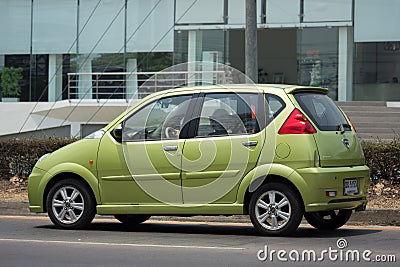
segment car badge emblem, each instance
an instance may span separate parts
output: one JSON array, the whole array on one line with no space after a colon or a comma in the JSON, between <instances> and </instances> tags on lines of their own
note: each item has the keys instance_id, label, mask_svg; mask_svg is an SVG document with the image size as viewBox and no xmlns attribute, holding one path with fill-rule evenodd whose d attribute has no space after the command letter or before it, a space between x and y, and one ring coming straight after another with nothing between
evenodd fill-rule
<instances>
[{"instance_id":1,"label":"car badge emblem","mask_svg":"<svg viewBox=\"0 0 400 267\"><path fill-rule=\"evenodd\" d=\"M343 139L342 140L343 143L347 149L350 149L350 143L348 139L345 138Z\"/></svg>"}]
</instances>

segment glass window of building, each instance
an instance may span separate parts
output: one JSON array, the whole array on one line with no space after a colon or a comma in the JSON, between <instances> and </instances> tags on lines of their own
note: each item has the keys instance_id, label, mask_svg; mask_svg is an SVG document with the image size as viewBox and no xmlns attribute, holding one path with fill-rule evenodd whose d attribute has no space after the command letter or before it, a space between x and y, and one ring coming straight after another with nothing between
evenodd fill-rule
<instances>
[{"instance_id":1,"label":"glass window of building","mask_svg":"<svg viewBox=\"0 0 400 267\"><path fill-rule=\"evenodd\" d=\"M400 86L399 82L400 76L400 42L392 41L394 42L373 42L355 43L354 64L354 100L367 101L400 101Z\"/></svg>"},{"instance_id":2,"label":"glass window of building","mask_svg":"<svg viewBox=\"0 0 400 267\"><path fill-rule=\"evenodd\" d=\"M332 99L337 100L338 78L338 29L334 27L322 27L320 28L307 28L299 29L297 37L298 53L298 83L301 85L326 87L330 89L329 95Z\"/></svg>"}]
</instances>

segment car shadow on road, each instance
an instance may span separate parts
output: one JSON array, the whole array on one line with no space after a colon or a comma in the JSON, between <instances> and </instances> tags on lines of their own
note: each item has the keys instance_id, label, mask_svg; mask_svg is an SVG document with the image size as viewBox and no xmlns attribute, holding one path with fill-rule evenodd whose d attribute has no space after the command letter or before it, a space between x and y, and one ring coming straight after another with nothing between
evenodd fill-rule
<instances>
[{"instance_id":1,"label":"car shadow on road","mask_svg":"<svg viewBox=\"0 0 400 267\"><path fill-rule=\"evenodd\" d=\"M245 236L254 236L262 237L252 226L232 225L217 225L205 223L191 223L159 222L155 223L151 222L147 222L139 225L127 225L115 222L94 222L87 228L81 231L123 232L155 233L189 234L208 235L222 235ZM320 230L308 227L299 227L299 229L288 237L297 238L310 238L345 237L367 235L377 233L383 231L378 229L347 228L343 228L335 230ZM40 226L37 228L57 229L54 225L46 225L44 226Z\"/></svg>"}]
</instances>

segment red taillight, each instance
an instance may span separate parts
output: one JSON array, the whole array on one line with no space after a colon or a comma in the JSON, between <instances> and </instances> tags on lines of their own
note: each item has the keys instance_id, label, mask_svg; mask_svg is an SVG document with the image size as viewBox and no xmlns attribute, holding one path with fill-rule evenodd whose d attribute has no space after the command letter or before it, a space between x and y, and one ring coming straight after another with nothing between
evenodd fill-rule
<instances>
[{"instance_id":1,"label":"red taillight","mask_svg":"<svg viewBox=\"0 0 400 267\"><path fill-rule=\"evenodd\" d=\"M281 134L313 134L317 132L305 115L301 113L302 112L297 109L295 109L290 115L280 129L278 133Z\"/></svg>"}]
</instances>

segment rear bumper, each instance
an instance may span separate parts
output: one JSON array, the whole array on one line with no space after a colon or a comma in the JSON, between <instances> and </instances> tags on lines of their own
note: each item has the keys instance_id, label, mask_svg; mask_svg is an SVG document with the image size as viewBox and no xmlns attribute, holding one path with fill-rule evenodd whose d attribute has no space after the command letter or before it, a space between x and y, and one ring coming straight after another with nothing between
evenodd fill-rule
<instances>
[{"instance_id":1,"label":"rear bumper","mask_svg":"<svg viewBox=\"0 0 400 267\"><path fill-rule=\"evenodd\" d=\"M293 175L292 179L302 179L303 183L302 184L303 188L299 188L304 202L305 211L308 212L323 211L337 209L353 209L362 210L365 206L367 202L366 195L367 197L369 186L369 168L364 165L363 166L343 167L339 167L319 168L321 167L311 168L299 169L290 176ZM344 180L350 178L357 179L358 183L358 194L352 195L344 195ZM336 191L336 196L332 197L326 195L327 191Z\"/></svg>"},{"instance_id":2,"label":"rear bumper","mask_svg":"<svg viewBox=\"0 0 400 267\"><path fill-rule=\"evenodd\" d=\"M328 210L349 209L357 209L358 211L363 210L365 210L365 206L367 202L366 197L361 197L363 198L342 199L336 199L341 201L339 202L332 202L330 201L327 203L322 202L310 203L306 206L306 212L324 211Z\"/></svg>"}]
</instances>

